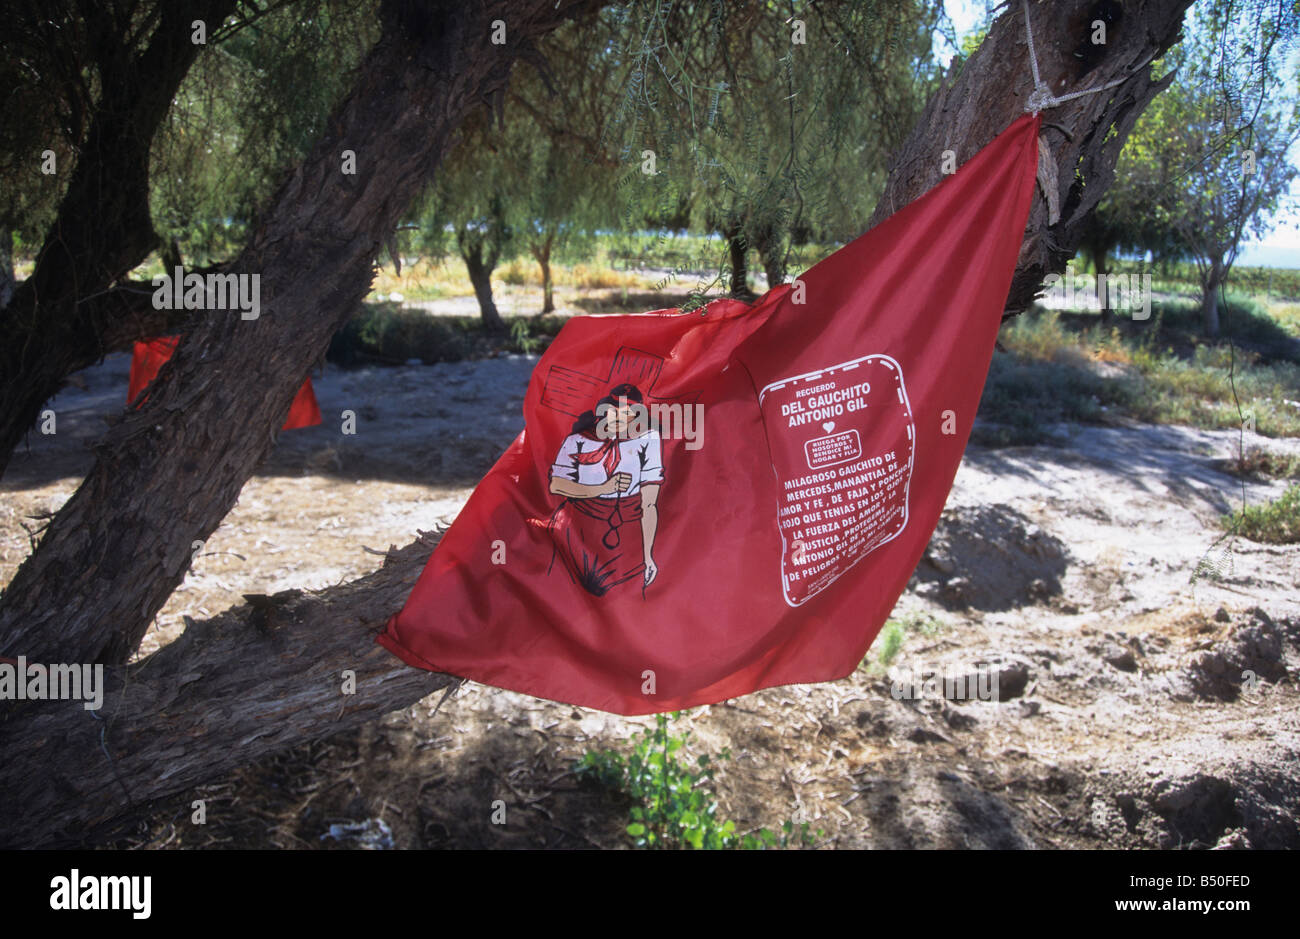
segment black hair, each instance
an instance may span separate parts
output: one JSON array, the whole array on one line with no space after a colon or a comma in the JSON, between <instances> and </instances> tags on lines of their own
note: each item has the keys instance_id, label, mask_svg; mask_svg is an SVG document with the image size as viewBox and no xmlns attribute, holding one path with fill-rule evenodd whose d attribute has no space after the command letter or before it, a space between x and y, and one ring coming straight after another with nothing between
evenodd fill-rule
<instances>
[{"instance_id":1,"label":"black hair","mask_svg":"<svg viewBox=\"0 0 1300 939\"><path fill-rule=\"evenodd\" d=\"M580 414L571 429L571 434L585 433L593 430L599 422L595 412L603 405L618 405L621 399L639 404L643 402L643 394L636 385L629 383L623 383L611 388L609 393L599 400L593 409Z\"/></svg>"}]
</instances>

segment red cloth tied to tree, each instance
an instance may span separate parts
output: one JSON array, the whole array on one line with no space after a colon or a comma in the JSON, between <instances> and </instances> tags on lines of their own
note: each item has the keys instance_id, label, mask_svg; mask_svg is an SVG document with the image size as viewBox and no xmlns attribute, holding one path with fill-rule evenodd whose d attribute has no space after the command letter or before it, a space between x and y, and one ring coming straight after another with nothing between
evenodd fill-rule
<instances>
[{"instance_id":1,"label":"red cloth tied to tree","mask_svg":"<svg viewBox=\"0 0 1300 939\"><path fill-rule=\"evenodd\" d=\"M697 311L575 317L567 323L535 367L524 404L525 428L484 478L433 553L407 601L376 640L410 664L545 698L633 716L709 704L772 686L835 680L853 673L901 595L936 526L970 434L1021 245L1036 178L1038 117L1024 116L928 193L752 306L722 298ZM704 421L693 436L685 417L699 409Z\"/></svg>"},{"instance_id":2,"label":"red cloth tied to tree","mask_svg":"<svg viewBox=\"0 0 1300 939\"><path fill-rule=\"evenodd\" d=\"M128 390L128 403L135 401L154 379L164 363L170 358L176 347L179 337L173 336L134 343ZM321 415L309 376L300 388L293 401L282 429L287 430L321 424Z\"/></svg>"}]
</instances>

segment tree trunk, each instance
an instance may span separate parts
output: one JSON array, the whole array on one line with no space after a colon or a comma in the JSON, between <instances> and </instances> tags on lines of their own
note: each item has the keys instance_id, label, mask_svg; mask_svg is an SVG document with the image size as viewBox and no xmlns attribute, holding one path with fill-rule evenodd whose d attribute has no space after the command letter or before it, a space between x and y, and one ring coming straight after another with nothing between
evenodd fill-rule
<instances>
[{"instance_id":1,"label":"tree trunk","mask_svg":"<svg viewBox=\"0 0 1300 939\"><path fill-rule=\"evenodd\" d=\"M492 294L491 277L494 265L490 265L484 260L481 246L476 244L472 248L462 249L462 256L467 268L468 275L475 292L484 325L488 330L499 331L504 330L504 323L495 305Z\"/></svg>"},{"instance_id":2,"label":"tree trunk","mask_svg":"<svg viewBox=\"0 0 1300 939\"><path fill-rule=\"evenodd\" d=\"M529 8L499 0L469 7L449 0L417 6L399 2L383 5L384 34L358 70L358 84L336 111L311 153L279 190L232 272L260 276L261 316L250 321L233 312L210 315L185 337L161 372L143 409L123 415L100 443L87 478L45 531L37 550L23 563L0 601L0 655L40 662L124 662L135 649L153 616L185 574L195 542L206 539L233 505L244 482L268 453L303 378L370 288L375 255L413 197L424 187L465 114L502 94L512 62L542 36L589 3L534 0ZM513 24L505 45L490 45L491 21L505 17ZM341 174L339 153L357 148L358 173Z\"/></svg>"},{"instance_id":3,"label":"tree trunk","mask_svg":"<svg viewBox=\"0 0 1300 939\"><path fill-rule=\"evenodd\" d=\"M1220 333L1220 321L1218 303L1218 293L1223 279L1222 266L1220 262L1216 260L1212 264L1211 268L1202 284L1202 294L1201 313L1203 333L1207 338L1217 338Z\"/></svg>"},{"instance_id":4,"label":"tree trunk","mask_svg":"<svg viewBox=\"0 0 1300 939\"><path fill-rule=\"evenodd\" d=\"M191 331L207 314L203 311L156 309L152 301L156 288L148 281L125 281L82 304L91 308L89 315L101 323L98 356L84 364L90 365L109 352L130 351L134 342L166 335L174 335ZM217 267L194 268L187 272L205 276L210 273L220 273L222 269Z\"/></svg>"},{"instance_id":5,"label":"tree trunk","mask_svg":"<svg viewBox=\"0 0 1300 939\"><path fill-rule=\"evenodd\" d=\"M1111 324L1113 317L1113 312L1110 306L1110 293L1108 284L1109 266L1108 250L1106 246L1094 245L1093 249L1094 267L1098 276L1097 281L1100 305L1100 317L1102 326L1107 326Z\"/></svg>"},{"instance_id":6,"label":"tree trunk","mask_svg":"<svg viewBox=\"0 0 1300 939\"><path fill-rule=\"evenodd\" d=\"M553 312L555 308L553 300L553 284L550 260L553 238L553 234L548 234L543 242L533 245L532 251L541 268L543 283L544 303L541 311L542 315Z\"/></svg>"},{"instance_id":7,"label":"tree trunk","mask_svg":"<svg viewBox=\"0 0 1300 939\"><path fill-rule=\"evenodd\" d=\"M1048 206L1040 194L1034 199L1026 229L1026 236L1007 301L1008 316L1029 309L1048 273L1062 273L1084 235L1084 222L1109 187L1121 148L1146 105L1175 78L1172 73L1154 82L1143 63L1169 49L1178 39L1183 17L1192 0L1138 0L1123 5L1123 16L1109 24L1104 55L1085 66L1071 51L1088 42L1094 0L1056 0L1029 4L1041 77L1055 95L1085 90L1127 77L1119 87L1075 98L1045 112L1041 137L1050 152L1060 214L1056 224L1048 224ZM967 160L1023 113L1033 83L1026 43L1023 4L1013 3L992 25L985 40L965 63L952 65L903 146L892 156L889 178L871 219L873 225L904 206L942 180L943 150L956 149L959 164ZM1066 129L1067 135L1046 121Z\"/></svg>"},{"instance_id":8,"label":"tree trunk","mask_svg":"<svg viewBox=\"0 0 1300 939\"><path fill-rule=\"evenodd\" d=\"M187 3L162 3L159 24L144 52L122 57L101 51L96 56L101 72L102 95L54 223L39 254L33 274L17 287L9 304L0 311L0 476L12 453L37 418L43 404L60 389L66 376L97 361L105 352L100 336L116 324L95 318L105 307L86 303L142 261L157 243L149 210L149 155L154 133L200 49L190 38L192 20L220 23L235 7L235 0L191 0ZM118 36L100 36L104 48L125 45ZM97 25L111 33L111 17Z\"/></svg>"},{"instance_id":9,"label":"tree trunk","mask_svg":"<svg viewBox=\"0 0 1300 939\"><path fill-rule=\"evenodd\" d=\"M731 275L730 286L730 296L738 298L745 298L753 295L748 288L748 246L742 234L737 232L725 233L728 241L729 263Z\"/></svg>"},{"instance_id":10,"label":"tree trunk","mask_svg":"<svg viewBox=\"0 0 1300 939\"><path fill-rule=\"evenodd\" d=\"M784 244L787 233L778 225L770 223L765 225L757 232L751 232L751 245L758 254L766 276L767 286L769 290L785 281L786 272L785 265L786 254Z\"/></svg>"},{"instance_id":11,"label":"tree trunk","mask_svg":"<svg viewBox=\"0 0 1300 939\"><path fill-rule=\"evenodd\" d=\"M779 247L762 250L761 255L769 289L785 282L786 273L784 252Z\"/></svg>"},{"instance_id":12,"label":"tree trunk","mask_svg":"<svg viewBox=\"0 0 1300 939\"><path fill-rule=\"evenodd\" d=\"M125 671L130 681L106 700L103 725L74 703L43 706L0 723L0 752L21 756L0 761L0 811L0 844L32 846L98 829L131 803L169 796L266 754L321 737L414 701L446 679L411 668L371 647L375 630L401 605L428 552L412 545L375 575L316 595L279 595L269 609L244 607L189 628L177 642ZM44 537L42 572L4 598L38 615L36 630L15 629L27 613L9 618L0 655L27 654L30 661L89 661L84 657L32 656L32 649L58 649L97 623L147 620L177 580L158 559L185 562L190 537L208 531L230 503L286 410L295 388L341 313L336 292L358 281L350 296L360 295L369 281L347 250L369 262L384 230L371 220L394 218L405 202L395 197L392 212L367 211L363 199L339 205L340 191L315 168L316 155L300 176L318 200L293 212L299 194L272 217L275 240L257 242L269 254L264 269L296 272L294 305L279 304L251 341L237 343L210 324L183 344L140 418L111 437L89 478ZM1104 194L1126 129L1159 89L1137 76L1115 94L1078 98L1052 114L1079 146L1052 149L1065 192L1073 192L1073 160L1082 156L1089 201L1087 208L1063 200L1061 225L1048 227L1042 204L1032 210L1012 295L1028 302L1048 265L1059 274L1074 250L1055 241ZM967 157L1015 116L1020 104L1004 101L1007 87L1024 89L1023 23L1015 7L995 22L983 47L937 97L903 152L933 156L933 183L939 181L940 153L957 141ZM434 131L444 141L451 104L422 83L453 84L414 70L404 76L420 108L395 87L357 96L340 120L348 139L366 139L378 168L353 188L378 194L430 157L414 146L432 136L428 124L406 124L407 114L440 115ZM1110 32L1111 54L1135 63L1173 43L1187 0L1148 0ZM1085 3L1035 6L1035 33L1068 50ZM926 167L899 157L881 204L900 208L925 190ZM446 55L468 70L497 59L475 50L469 33L448 29ZM1052 86L1071 62L1045 42L1038 52ZM291 360L297 375L244 350L291 349L306 346ZM338 695L341 668L357 669L356 702ZM303 258L287 250L295 235L328 246ZM185 411L173 410L201 390L205 378L213 385ZM1099 144L1112 123L1121 133L1115 146ZM59 614L81 623L82 629L65 632ZM358 121L355 112L377 111L373 125ZM544 22L548 0L525 23ZM1104 82L1108 57L1088 81ZM400 54L383 66L403 75ZM148 578L165 574L168 582L155 591ZM356 230L336 225L341 216L356 220ZM128 595L124 604L104 595L118 591ZM100 731L114 763L102 756ZM134 434L149 446L127 445Z\"/></svg>"},{"instance_id":13,"label":"tree trunk","mask_svg":"<svg viewBox=\"0 0 1300 939\"><path fill-rule=\"evenodd\" d=\"M13 238L11 230L0 228L0 309L4 308L9 302L12 296L15 285L15 278L12 253Z\"/></svg>"},{"instance_id":14,"label":"tree trunk","mask_svg":"<svg viewBox=\"0 0 1300 939\"><path fill-rule=\"evenodd\" d=\"M169 273L173 271L178 267L183 267L183 256L177 239L173 237L159 248L160 257L165 271Z\"/></svg>"}]
</instances>

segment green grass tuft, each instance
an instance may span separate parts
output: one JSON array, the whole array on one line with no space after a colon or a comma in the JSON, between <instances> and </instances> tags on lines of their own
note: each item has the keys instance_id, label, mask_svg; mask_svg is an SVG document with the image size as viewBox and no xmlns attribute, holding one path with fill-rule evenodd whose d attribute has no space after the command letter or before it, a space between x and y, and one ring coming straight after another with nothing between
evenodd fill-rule
<instances>
[{"instance_id":1,"label":"green grass tuft","mask_svg":"<svg viewBox=\"0 0 1300 939\"><path fill-rule=\"evenodd\" d=\"M1257 542L1277 544L1291 544L1300 543L1300 485L1291 485L1281 497L1263 505L1248 506L1243 510L1223 517L1224 527L1235 528L1238 534Z\"/></svg>"}]
</instances>

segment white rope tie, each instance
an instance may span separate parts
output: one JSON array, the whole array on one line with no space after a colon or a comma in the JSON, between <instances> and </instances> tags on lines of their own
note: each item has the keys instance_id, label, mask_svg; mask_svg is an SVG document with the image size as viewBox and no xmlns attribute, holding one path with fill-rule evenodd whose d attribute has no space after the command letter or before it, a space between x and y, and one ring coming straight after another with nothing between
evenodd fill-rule
<instances>
[{"instance_id":1,"label":"white rope tie","mask_svg":"<svg viewBox=\"0 0 1300 939\"><path fill-rule=\"evenodd\" d=\"M1100 92L1119 85L1126 81L1129 75L1098 87L1074 92L1059 96L1053 95L1049 86L1041 79L1035 52L1033 36L1030 20L1028 0L1024 0L1024 14L1031 68L1034 82L1034 87L1026 102L1025 111L1035 114L1044 109L1057 106L1072 99Z\"/></svg>"}]
</instances>

